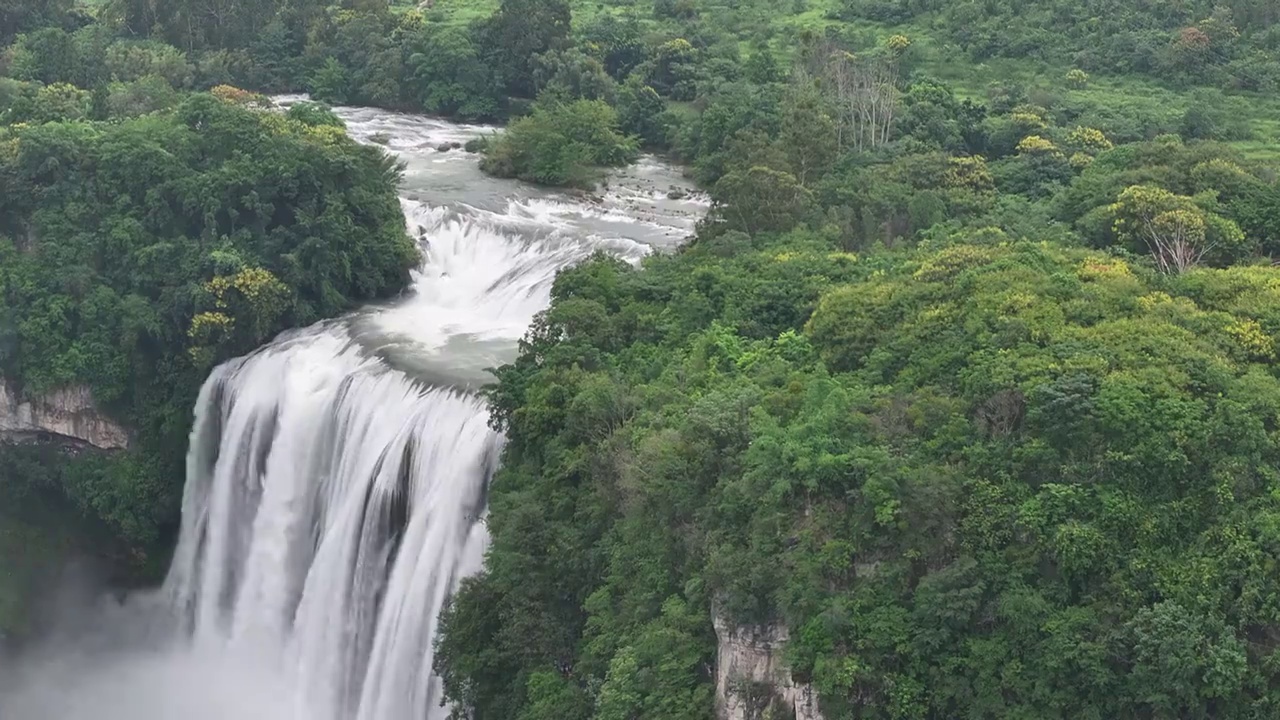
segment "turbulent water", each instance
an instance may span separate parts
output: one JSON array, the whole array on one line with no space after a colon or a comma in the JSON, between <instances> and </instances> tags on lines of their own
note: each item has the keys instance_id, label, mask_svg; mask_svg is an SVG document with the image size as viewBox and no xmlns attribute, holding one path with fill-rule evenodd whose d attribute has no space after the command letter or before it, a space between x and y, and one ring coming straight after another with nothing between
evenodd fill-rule
<instances>
[{"instance_id":1,"label":"turbulent water","mask_svg":"<svg viewBox=\"0 0 1280 720\"><path fill-rule=\"evenodd\" d=\"M0 718L7 720L412 720L443 716L438 682L431 674L432 646L440 610L461 578L479 569L487 537L483 523L485 489L502 445L473 389L488 379L486 370L514 357L516 342L547 303L556 272L602 249L633 261L686 238L705 206L696 192L683 200L667 199L670 186L687 187L672 170L651 159L615 176L596 197L559 194L483 177L470 154L436 151L442 143L464 142L491 129L365 109L340 110L353 137L385 143L407 166L401 199L411 233L421 242L424 260L406 298L286 335L260 351L217 368L201 391L191 440L181 535L169 577L157 592L131 599L87 639L82 635L8 671L8 686L0 685Z\"/></svg>"}]
</instances>

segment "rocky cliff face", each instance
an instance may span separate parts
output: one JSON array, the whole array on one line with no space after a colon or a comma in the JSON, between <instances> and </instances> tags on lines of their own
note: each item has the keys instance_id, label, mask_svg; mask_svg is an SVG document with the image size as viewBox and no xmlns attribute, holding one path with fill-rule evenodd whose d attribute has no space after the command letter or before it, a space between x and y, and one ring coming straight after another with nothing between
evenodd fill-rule
<instances>
[{"instance_id":1,"label":"rocky cliff face","mask_svg":"<svg viewBox=\"0 0 1280 720\"><path fill-rule=\"evenodd\" d=\"M21 396L4 380L0 378L0 440L11 442L30 442L49 440L86 444L104 450L116 450L128 448L129 436L125 428L104 416L97 408L89 388L82 386L67 387L39 396Z\"/></svg>"},{"instance_id":2,"label":"rocky cliff face","mask_svg":"<svg viewBox=\"0 0 1280 720\"><path fill-rule=\"evenodd\" d=\"M749 627L733 625L717 614L714 625L718 639L717 666L717 715L720 720L769 720L773 718L794 716L795 720L824 720L818 708L816 692L807 683L796 683L781 657L789 636L786 628L781 626Z\"/></svg>"}]
</instances>

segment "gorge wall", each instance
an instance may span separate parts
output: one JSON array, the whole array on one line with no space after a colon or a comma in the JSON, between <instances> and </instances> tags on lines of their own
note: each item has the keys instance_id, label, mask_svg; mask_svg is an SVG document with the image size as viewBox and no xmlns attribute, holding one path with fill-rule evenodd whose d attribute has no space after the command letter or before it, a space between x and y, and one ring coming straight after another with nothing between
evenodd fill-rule
<instances>
[{"instance_id":1,"label":"gorge wall","mask_svg":"<svg viewBox=\"0 0 1280 720\"><path fill-rule=\"evenodd\" d=\"M739 626L733 624L717 612L713 619L718 642L716 706L718 720L772 720L789 717L799 720L824 720L818 708L817 694L809 684L795 682L782 656L789 637L787 629L781 625L759 626Z\"/></svg>"},{"instance_id":2,"label":"gorge wall","mask_svg":"<svg viewBox=\"0 0 1280 720\"><path fill-rule=\"evenodd\" d=\"M97 407L88 386L70 386L43 394L31 395L20 393L6 380L0 378L0 441L21 443L51 440L91 446L103 450L120 450L129 447L129 434L123 426L107 418Z\"/></svg>"}]
</instances>

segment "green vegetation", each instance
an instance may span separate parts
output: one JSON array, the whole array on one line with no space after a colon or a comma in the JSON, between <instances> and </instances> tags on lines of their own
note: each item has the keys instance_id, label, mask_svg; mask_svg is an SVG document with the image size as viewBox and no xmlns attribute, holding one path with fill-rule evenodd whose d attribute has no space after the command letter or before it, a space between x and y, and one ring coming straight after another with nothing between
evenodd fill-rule
<instances>
[{"instance_id":1,"label":"green vegetation","mask_svg":"<svg viewBox=\"0 0 1280 720\"><path fill-rule=\"evenodd\" d=\"M627 3L440 0L427 9L374 2L214 2L155 3L120 0L88 14L36 3L0 5L17 30L0 83L0 261L0 368L35 389L80 381L139 432L139 449L106 462L88 461L43 481L130 539L145 543L172 521L173 481L199 373L218 358L253 347L281 327L309 321L398 287L410 254L391 192L396 173L378 151L353 146L322 107L304 106L284 117L254 112L252 91L306 90L319 100L514 122L484 146L489 171L547 184L586 185L643 147L679 158L711 193L715 206L687 249L636 268L602 256L560 276L547 310L490 392L495 422L510 439L490 496L492 544L484 574L466 583L446 617L436 662L449 697L473 720L691 720L712 715L715 612L736 623L786 625L792 678L814 685L826 718L1262 718L1280 713L1280 475L1280 378L1275 371L1280 324L1280 188L1277 184L1280 28L1273 3L863 0L639 0Z\"/></svg>"},{"instance_id":2,"label":"green vegetation","mask_svg":"<svg viewBox=\"0 0 1280 720\"><path fill-rule=\"evenodd\" d=\"M135 557L127 543L120 541L105 524L88 517L66 502L67 488L82 488L101 479L115 465L108 456L88 453L67 456L53 446L17 446L0 450L0 646L9 635L19 637L30 628L39 607L40 595L58 582L58 573L72 561L96 560L107 566L106 570L135 571L140 564L145 572L152 570L156 559Z\"/></svg>"},{"instance_id":3,"label":"green vegetation","mask_svg":"<svg viewBox=\"0 0 1280 720\"><path fill-rule=\"evenodd\" d=\"M617 112L602 100L578 100L572 102L535 107L532 115L515 120L505 132L486 144L481 169L501 177L513 177L540 184L578 187L593 189L598 179L596 168L628 165L635 158L634 142L618 134Z\"/></svg>"},{"instance_id":4,"label":"green vegetation","mask_svg":"<svg viewBox=\"0 0 1280 720\"><path fill-rule=\"evenodd\" d=\"M15 448L0 448L1 486L30 488L43 508L59 496L90 525L103 524L135 551L118 557L142 570L162 566L166 537L176 528L187 437L195 394L212 364L252 350L282 330L339 314L355 304L400 292L416 259L395 194L399 170L386 154L350 140L331 113L314 106L295 106L286 116L255 109L253 96L227 87L183 98L162 81L163 109L140 108L147 78L119 90L109 85L104 95L65 84L20 86L5 111L0 134L0 376L24 393L37 394L69 386L87 385L102 408L133 431L130 451L103 456L90 453L60 462L18 463ZM31 563L37 560L39 542L31 540Z\"/></svg>"},{"instance_id":5,"label":"green vegetation","mask_svg":"<svg viewBox=\"0 0 1280 720\"><path fill-rule=\"evenodd\" d=\"M900 24L915 22L927 26L934 35L958 46L967 56L976 61L998 58L1032 59L1076 66L1075 83L1086 84L1089 73L1148 74L1180 84L1202 84L1258 91L1273 91L1280 87L1280 62L1275 55L1277 36L1274 30L1280 11L1268 0L1193 1L1152 6L1069 0L1043 0L1029 4L1011 0L943 2L936 0L845 0L837 12L842 18Z\"/></svg>"},{"instance_id":6,"label":"green vegetation","mask_svg":"<svg viewBox=\"0 0 1280 720\"><path fill-rule=\"evenodd\" d=\"M827 717L1259 717L1273 714L1276 610L1277 427L1280 390L1273 363L1280 324L1280 277L1267 265L1160 274L1147 263L1050 243L1020 241L988 228L945 234L914 249L855 256L813 233L705 236L681 256L652 259L641 272L603 258L561 276L554 304L530 335L520 361L503 370L492 403L510 442L491 497L492 548L485 576L467 583L447 617L439 664L452 695L477 717L710 717L711 607L740 623L784 623L793 630L788 655L794 677L813 682ZM550 693L560 714L538 714Z\"/></svg>"},{"instance_id":7,"label":"green vegetation","mask_svg":"<svg viewBox=\"0 0 1280 720\"><path fill-rule=\"evenodd\" d=\"M942 31L921 11L873 25L842 7L786 48L779 40L730 44L709 25L750 37L750 7L723 16L707 3L657 3L638 36L648 41L613 95L625 130L687 160L716 203L684 252L649 259L640 271L603 257L561 275L548 309L490 393L495 419L509 440L491 495L492 546L484 575L467 582L446 616L436 662L450 697L472 718L703 718L712 716L716 612L735 624L787 626L792 678L814 685L826 718L1030 717L1268 717L1275 714L1278 536L1276 340L1280 335L1280 274L1271 266L1280 219L1276 171L1250 145L1268 102L1197 88L1235 67L1225 62L1178 74L1151 69L1168 84L1157 89L1134 68L1070 61L1096 38L1138 27L1177 50L1182 15L1149 25L1141 8L1112 12L1115 28L1100 31L1043 3L1026 16L1083 26L1017 56L1060 68L1029 85L1001 77L987 88L974 64L962 83L930 74ZM638 21L606 11L576 25L584 47ZM1004 5L955 3L984 18L958 28L1018 27ZM1241 58L1263 45L1270 20L1241 33ZM683 27L684 38L657 39L653 28ZM962 64L987 57L965 45ZM595 52L609 73L611 50Z\"/></svg>"}]
</instances>

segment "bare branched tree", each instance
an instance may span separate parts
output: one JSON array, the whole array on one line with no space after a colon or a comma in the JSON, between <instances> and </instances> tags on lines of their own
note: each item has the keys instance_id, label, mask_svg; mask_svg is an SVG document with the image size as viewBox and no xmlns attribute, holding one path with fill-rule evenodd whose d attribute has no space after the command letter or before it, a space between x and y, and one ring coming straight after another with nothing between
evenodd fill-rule
<instances>
[{"instance_id":1,"label":"bare branched tree","mask_svg":"<svg viewBox=\"0 0 1280 720\"><path fill-rule=\"evenodd\" d=\"M832 95L839 112L839 141L841 149L850 144L857 150L868 150L887 144L891 138L892 126L899 99L897 63L891 59L856 56L842 50L832 50L827 56L823 71L824 84Z\"/></svg>"},{"instance_id":2,"label":"bare branched tree","mask_svg":"<svg viewBox=\"0 0 1280 720\"><path fill-rule=\"evenodd\" d=\"M1155 216L1141 215L1146 242L1160 270L1166 273L1182 273L1201 264L1204 257L1213 249L1214 245L1207 241L1206 225L1203 217L1189 210L1181 209L1161 213Z\"/></svg>"}]
</instances>

